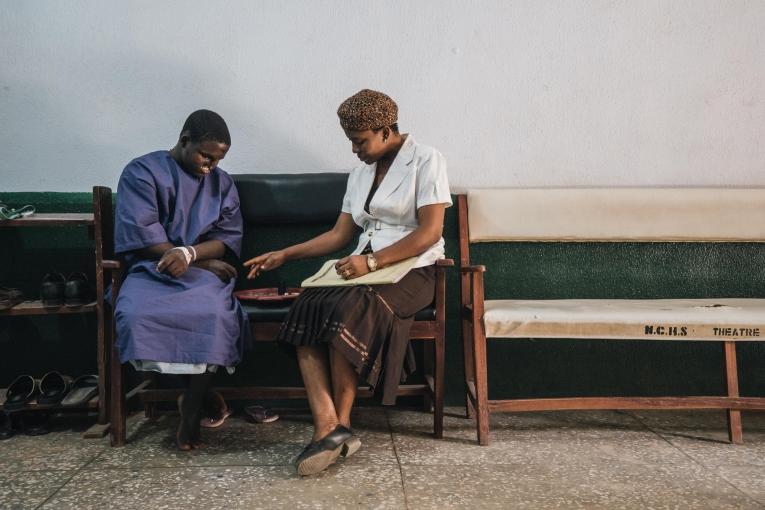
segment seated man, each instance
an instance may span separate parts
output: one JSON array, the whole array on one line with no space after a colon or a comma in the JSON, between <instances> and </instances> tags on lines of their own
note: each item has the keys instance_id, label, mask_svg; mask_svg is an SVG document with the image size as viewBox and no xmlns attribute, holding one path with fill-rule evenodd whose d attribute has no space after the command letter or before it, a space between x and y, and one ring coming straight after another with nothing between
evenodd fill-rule
<instances>
[{"instance_id":1,"label":"seated man","mask_svg":"<svg viewBox=\"0 0 765 510\"><path fill-rule=\"evenodd\" d=\"M115 251L124 256L127 272L115 305L117 347L121 362L130 361L137 370L189 375L189 387L178 400L181 420L176 437L177 448L186 451L203 446L199 436L200 410L213 374L218 367L225 367L230 373L238 363L249 331L247 317L232 294L237 273L233 267L222 260L227 249L239 256L242 234L242 222L237 191L230 176L216 166L225 156L231 144L229 131L224 120L213 111L199 110L188 116L175 147L138 157L125 166L119 182L115 222Z\"/></svg>"}]
</instances>

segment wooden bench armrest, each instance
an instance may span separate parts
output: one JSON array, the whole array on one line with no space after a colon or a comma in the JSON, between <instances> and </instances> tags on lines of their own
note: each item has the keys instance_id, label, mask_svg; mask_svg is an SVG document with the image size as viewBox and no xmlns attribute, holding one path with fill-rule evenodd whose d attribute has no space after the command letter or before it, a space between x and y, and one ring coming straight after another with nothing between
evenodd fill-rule
<instances>
[{"instance_id":1,"label":"wooden bench armrest","mask_svg":"<svg viewBox=\"0 0 765 510\"><path fill-rule=\"evenodd\" d=\"M446 258L444 259L440 259L436 261L436 266L450 267L455 265L454 261L455 260Z\"/></svg>"},{"instance_id":2,"label":"wooden bench armrest","mask_svg":"<svg viewBox=\"0 0 765 510\"><path fill-rule=\"evenodd\" d=\"M122 266L121 262L116 260L104 260L100 263L104 269L120 269Z\"/></svg>"},{"instance_id":3,"label":"wooden bench armrest","mask_svg":"<svg viewBox=\"0 0 765 510\"><path fill-rule=\"evenodd\" d=\"M460 268L460 272L463 273L482 273L486 271L486 267L483 265L471 265L469 266L464 266Z\"/></svg>"}]
</instances>

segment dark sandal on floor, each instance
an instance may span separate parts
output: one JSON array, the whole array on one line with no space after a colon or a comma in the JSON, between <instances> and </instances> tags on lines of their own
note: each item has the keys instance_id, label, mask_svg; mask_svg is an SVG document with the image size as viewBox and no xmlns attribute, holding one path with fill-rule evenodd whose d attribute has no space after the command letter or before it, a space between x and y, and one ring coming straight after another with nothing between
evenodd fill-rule
<instances>
[{"instance_id":1,"label":"dark sandal on floor","mask_svg":"<svg viewBox=\"0 0 765 510\"><path fill-rule=\"evenodd\" d=\"M279 420L279 415L269 408L258 405L249 405L244 408L244 414L247 420L253 423L270 423Z\"/></svg>"},{"instance_id":2,"label":"dark sandal on floor","mask_svg":"<svg viewBox=\"0 0 765 510\"><path fill-rule=\"evenodd\" d=\"M59 404L70 389L72 382L72 378L55 371L45 373L40 382L40 394L37 399L38 404L42 406Z\"/></svg>"},{"instance_id":3,"label":"dark sandal on floor","mask_svg":"<svg viewBox=\"0 0 765 510\"><path fill-rule=\"evenodd\" d=\"M98 395L98 375L87 374L77 377L71 384L68 391L61 401L61 405L66 406L81 406L85 405Z\"/></svg>"},{"instance_id":4,"label":"dark sandal on floor","mask_svg":"<svg viewBox=\"0 0 765 510\"><path fill-rule=\"evenodd\" d=\"M14 380L8 387L6 391L6 397L3 408L7 411L17 411L26 407L28 403L35 399L39 393L39 381L28 375L21 375Z\"/></svg>"},{"instance_id":5,"label":"dark sandal on floor","mask_svg":"<svg viewBox=\"0 0 765 510\"><path fill-rule=\"evenodd\" d=\"M200 424L201 428L214 429L223 425L228 418L233 414L233 410L227 405L224 398L218 392L210 390L206 395L203 416L200 420Z\"/></svg>"},{"instance_id":6,"label":"dark sandal on floor","mask_svg":"<svg viewBox=\"0 0 765 510\"><path fill-rule=\"evenodd\" d=\"M344 444L353 436L352 432L347 428L339 424L334 430L322 438L316 441L309 443L300 453L295 460L294 464L298 473L302 476L308 476L320 473L332 464L342 452Z\"/></svg>"}]
</instances>

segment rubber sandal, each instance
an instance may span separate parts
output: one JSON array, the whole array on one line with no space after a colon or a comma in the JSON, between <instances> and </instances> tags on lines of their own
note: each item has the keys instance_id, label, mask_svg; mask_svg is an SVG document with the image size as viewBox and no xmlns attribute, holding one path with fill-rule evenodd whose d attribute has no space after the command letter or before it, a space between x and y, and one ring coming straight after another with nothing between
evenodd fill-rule
<instances>
[{"instance_id":1,"label":"rubber sandal","mask_svg":"<svg viewBox=\"0 0 765 510\"><path fill-rule=\"evenodd\" d=\"M71 384L71 388L61 401L61 405L66 406L76 406L83 405L87 403L98 394L98 377L95 375L84 375L75 379Z\"/></svg>"},{"instance_id":2,"label":"rubber sandal","mask_svg":"<svg viewBox=\"0 0 765 510\"><path fill-rule=\"evenodd\" d=\"M31 401L36 397L39 391L39 381L28 375L21 375L14 380L9 386L6 391L6 397L3 408L7 411L16 411L22 409Z\"/></svg>"},{"instance_id":3,"label":"rubber sandal","mask_svg":"<svg viewBox=\"0 0 765 510\"><path fill-rule=\"evenodd\" d=\"M27 205L22 207L18 209L13 209L9 207L4 204L0 204L0 220L10 220L28 216L32 215L35 211L35 207L31 205Z\"/></svg>"},{"instance_id":4,"label":"rubber sandal","mask_svg":"<svg viewBox=\"0 0 765 510\"><path fill-rule=\"evenodd\" d=\"M69 390L72 383L72 378L68 376L63 375L56 371L52 371L45 374L40 381L40 394L37 399L38 405L54 405L60 403Z\"/></svg>"},{"instance_id":5,"label":"rubber sandal","mask_svg":"<svg viewBox=\"0 0 765 510\"><path fill-rule=\"evenodd\" d=\"M247 420L254 423L270 423L278 420L280 416L270 409L263 406L255 405L245 406L243 411Z\"/></svg>"},{"instance_id":6,"label":"rubber sandal","mask_svg":"<svg viewBox=\"0 0 765 510\"><path fill-rule=\"evenodd\" d=\"M218 417L205 417L200 420L200 426L209 429L213 429L221 427L225 422L234 412L229 408L225 408Z\"/></svg>"}]
</instances>

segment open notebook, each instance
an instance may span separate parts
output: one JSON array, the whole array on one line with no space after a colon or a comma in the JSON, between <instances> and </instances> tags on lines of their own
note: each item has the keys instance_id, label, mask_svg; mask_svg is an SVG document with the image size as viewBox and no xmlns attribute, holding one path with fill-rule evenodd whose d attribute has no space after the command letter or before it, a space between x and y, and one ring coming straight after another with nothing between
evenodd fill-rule
<instances>
[{"instance_id":1,"label":"open notebook","mask_svg":"<svg viewBox=\"0 0 765 510\"><path fill-rule=\"evenodd\" d=\"M402 279L413 267L417 261L417 257L412 257L369 273L354 279L346 280L336 273L335 266L337 259L333 260L329 260L324 263L319 271L302 282L301 286L305 288L318 287L350 286L359 285L375 285L396 283Z\"/></svg>"}]
</instances>

